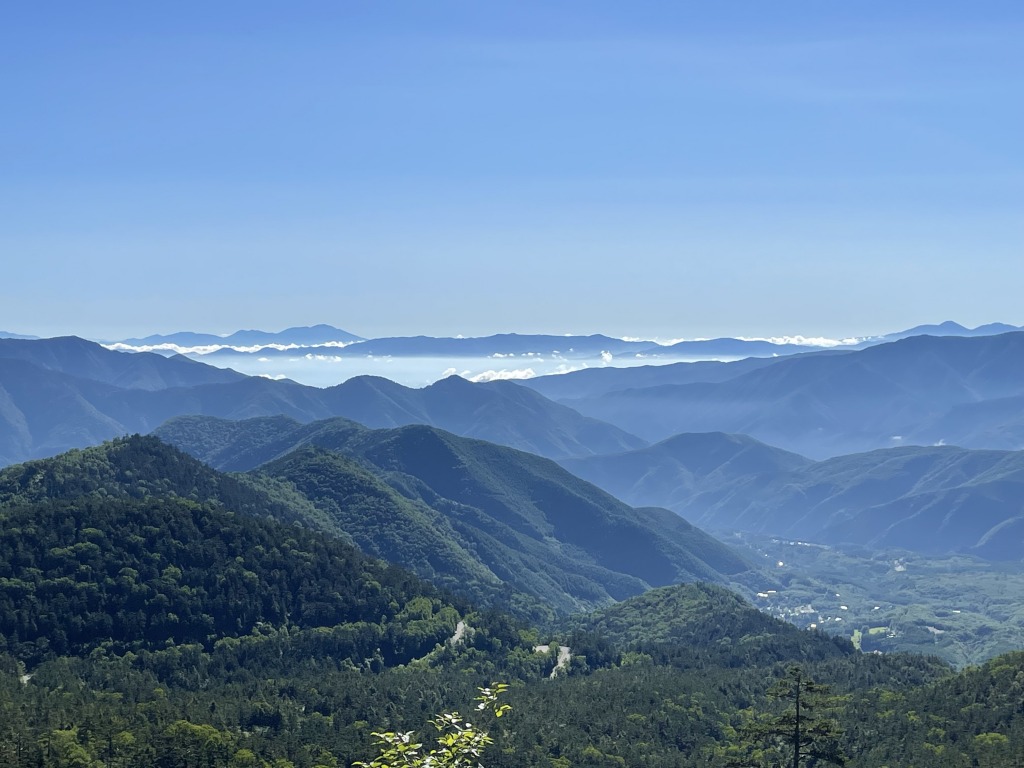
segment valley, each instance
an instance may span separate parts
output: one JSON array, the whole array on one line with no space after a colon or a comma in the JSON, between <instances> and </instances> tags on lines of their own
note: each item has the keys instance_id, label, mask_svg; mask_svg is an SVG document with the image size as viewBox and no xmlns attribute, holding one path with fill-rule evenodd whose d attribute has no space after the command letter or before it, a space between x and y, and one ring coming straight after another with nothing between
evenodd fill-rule
<instances>
[{"instance_id":1,"label":"valley","mask_svg":"<svg viewBox=\"0 0 1024 768\"><path fill-rule=\"evenodd\" d=\"M992 657L1024 647L1024 571L1017 562L994 562L963 555L930 556L906 550L844 549L754 534L739 534L721 537L741 552L764 561L765 587L747 595L758 608L803 628L815 628L850 639L863 651L923 653L938 656L958 667L977 665Z\"/></svg>"}]
</instances>

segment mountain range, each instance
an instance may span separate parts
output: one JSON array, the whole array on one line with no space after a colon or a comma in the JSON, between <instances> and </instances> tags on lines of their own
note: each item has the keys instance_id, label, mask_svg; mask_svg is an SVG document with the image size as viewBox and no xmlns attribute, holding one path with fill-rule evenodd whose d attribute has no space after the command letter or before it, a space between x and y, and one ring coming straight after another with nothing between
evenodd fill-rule
<instances>
[{"instance_id":1,"label":"mountain range","mask_svg":"<svg viewBox=\"0 0 1024 768\"><path fill-rule=\"evenodd\" d=\"M524 381L525 385L555 395L558 402L653 442L681 433L713 431L748 434L770 444L817 458L906 444L930 445L943 442L967 447L1013 449L1024 447L1024 333L1014 332L992 336L958 337L916 336L859 350L832 350L761 361L730 363L703 363L698 366L575 372L555 378Z\"/></svg>"},{"instance_id":2,"label":"mountain range","mask_svg":"<svg viewBox=\"0 0 1024 768\"><path fill-rule=\"evenodd\" d=\"M707 530L755 532L831 545L856 545L872 549L902 549L932 554L961 552L998 560L1024 559L1024 452L972 450L948 446L923 447L907 446L813 461L742 435L708 433L679 435L641 450L610 456L563 460L562 464L579 477L590 480L629 503L665 505Z\"/></svg>"},{"instance_id":3,"label":"mountain range","mask_svg":"<svg viewBox=\"0 0 1024 768\"><path fill-rule=\"evenodd\" d=\"M815 345L729 338L680 341L672 344L663 344L650 340L621 339L600 334L584 335L562 335L506 333L480 337L433 337L424 335L367 339L328 325L290 328L280 332L245 330L222 336L189 331L104 342L109 347L125 351L170 350L188 352L196 357L213 359L232 355L293 356L299 352L324 353L343 356L450 357L475 357L558 356L566 358L596 358L603 354L679 357L694 356L767 356L813 350Z\"/></svg>"},{"instance_id":4,"label":"mountain range","mask_svg":"<svg viewBox=\"0 0 1024 768\"><path fill-rule=\"evenodd\" d=\"M874 546L907 546L928 552L967 551L998 559L1015 558L1019 551L1014 450L1024 444L1024 332L960 338L917 336L860 350L831 350L780 358L582 372L530 382L530 387L502 380L478 385L454 376L418 390L376 377L359 377L326 389L251 377L174 356L120 353L74 337L42 340L0 340L0 462L11 463L97 443L127 433L152 431L172 417L195 414L230 419L285 416L284 442L303 424L340 416L378 430L420 424L561 460L572 471L634 505L669 507L701 526L718 530L739 529ZM954 467L942 478L934 470L917 480L917 467ZM259 464L286 453L281 450L260 456ZM694 433L728 432L717 441ZM549 400L532 386L557 395L560 402ZM944 441L960 448L928 448Z\"/></svg>"},{"instance_id":5,"label":"mountain range","mask_svg":"<svg viewBox=\"0 0 1024 768\"><path fill-rule=\"evenodd\" d=\"M283 414L303 422L340 415L377 428L420 423L554 457L614 452L643 446L646 442L612 426L581 415L530 390L502 380L477 386L455 376L423 389L411 389L379 377L359 377L326 389L244 375L195 362L181 356L166 358L156 353L119 353L75 337L35 341L0 340L0 465L50 455L72 448L93 445L123 434L148 432L174 416L192 414L237 418Z\"/></svg>"},{"instance_id":6,"label":"mountain range","mask_svg":"<svg viewBox=\"0 0 1024 768\"><path fill-rule=\"evenodd\" d=\"M780 356L817 350L837 343L819 340L757 339L728 337L684 340L668 343L639 339L626 339L597 334L588 335L498 334L482 337L442 337L420 336L364 338L338 328L323 324L309 327L296 327L277 332L241 330L226 336L188 331L108 342L110 346L131 351L148 350L154 347L187 351L201 357L255 354L269 357L295 355L298 348L305 352L349 356L444 357L492 357L559 356L568 359L597 357L603 354L649 357L711 359ZM1022 329L1008 324L992 323L971 329L950 320L878 336L844 340L842 346L859 348L919 335L954 336L976 336L991 335ZM293 349L275 349L271 345L287 346Z\"/></svg>"},{"instance_id":7,"label":"mountain range","mask_svg":"<svg viewBox=\"0 0 1024 768\"><path fill-rule=\"evenodd\" d=\"M0 339L0 360L19 360L38 368L76 378L107 384L124 389L139 389L151 391L171 388L237 382L249 377L228 369L221 369L199 363L180 355L169 358L155 353L139 353L131 355L112 353L101 345L75 337L59 337L48 339Z\"/></svg>"},{"instance_id":8,"label":"mountain range","mask_svg":"<svg viewBox=\"0 0 1024 768\"><path fill-rule=\"evenodd\" d=\"M130 347L148 347L164 345L186 347L213 346L221 345L247 347L274 344L295 344L306 346L331 342L341 343L363 341L362 337L326 324L320 324L312 326L302 326L289 328L278 332L270 332L259 330L240 330L224 336L213 334L185 331L162 335L158 334L140 338L128 338L115 343Z\"/></svg>"},{"instance_id":9,"label":"mountain range","mask_svg":"<svg viewBox=\"0 0 1024 768\"><path fill-rule=\"evenodd\" d=\"M305 424L279 417L232 421L203 417L182 417L166 423L155 435L220 470L248 472L284 482L317 505L367 553L396 562L452 589L471 586L481 595L493 596L496 586L505 585L568 614L637 594L651 586L696 580L727 582L750 566L725 546L666 509L633 509L550 461L532 454L418 425L374 431L340 418Z\"/></svg>"},{"instance_id":10,"label":"mountain range","mask_svg":"<svg viewBox=\"0 0 1024 768\"><path fill-rule=\"evenodd\" d=\"M453 376L421 389L408 388L382 378L362 376L324 389L242 375L174 356L117 353L82 339L0 340L0 459L4 464L95 443L128 432L148 432L176 415L201 414L232 418L283 414L304 422L340 415L375 428L422 423L556 458L606 454L632 450L679 433L713 431L744 434L815 459L899 445L949 443L974 448L1016 449L1024 446L1024 332L960 338L917 336L860 350L834 349L783 357L583 371L521 382L500 381L474 384Z\"/></svg>"},{"instance_id":11,"label":"mountain range","mask_svg":"<svg viewBox=\"0 0 1024 768\"><path fill-rule=\"evenodd\" d=\"M551 357L568 360L591 360L619 356L656 359L661 358L674 359L687 358L710 359L785 355L817 350L817 346L780 343L763 340L751 340L727 338L678 342L673 344L618 339L601 335L583 336L563 336L500 334L488 337L442 338L422 336L372 339L346 345L342 348L336 345L309 344L297 349L264 348L249 350L225 347L207 352L197 350L193 356L197 359L229 358L238 354L263 357L293 357L297 354L321 354L344 357L387 356L396 357L457 358L515 358L528 361L531 357Z\"/></svg>"},{"instance_id":12,"label":"mountain range","mask_svg":"<svg viewBox=\"0 0 1024 768\"><path fill-rule=\"evenodd\" d=\"M970 337L994 335L1023 330L1024 326L1015 326L999 322L984 324L971 329L953 321L945 321L937 324L926 324L917 326L901 331L890 333L879 337L879 341L893 341L913 336L927 335L936 336L965 336Z\"/></svg>"}]
</instances>

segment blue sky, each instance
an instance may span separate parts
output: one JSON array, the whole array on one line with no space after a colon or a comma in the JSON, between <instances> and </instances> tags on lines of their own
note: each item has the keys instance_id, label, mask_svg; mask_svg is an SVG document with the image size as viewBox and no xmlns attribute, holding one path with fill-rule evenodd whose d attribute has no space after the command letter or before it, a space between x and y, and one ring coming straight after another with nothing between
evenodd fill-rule
<instances>
[{"instance_id":1,"label":"blue sky","mask_svg":"<svg viewBox=\"0 0 1024 768\"><path fill-rule=\"evenodd\" d=\"M113 338L187 329L219 332L328 322L366 336L483 334L509 331L678 337L875 333L939 320L1024 322L1024 4L1013 3L651 2L428 2L9 3L0 22L0 247L5 267L0 289L0 330Z\"/></svg>"}]
</instances>

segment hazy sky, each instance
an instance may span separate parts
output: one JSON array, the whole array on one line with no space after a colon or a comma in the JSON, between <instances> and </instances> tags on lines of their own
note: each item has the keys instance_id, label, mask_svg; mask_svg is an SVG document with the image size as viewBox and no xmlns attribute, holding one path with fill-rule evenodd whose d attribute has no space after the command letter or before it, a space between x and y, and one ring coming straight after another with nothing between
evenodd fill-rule
<instances>
[{"instance_id":1,"label":"hazy sky","mask_svg":"<svg viewBox=\"0 0 1024 768\"><path fill-rule=\"evenodd\" d=\"M0 20L0 330L47 335L65 333L110 338L186 329L219 332L328 322L364 336L482 334L507 331L662 336L876 333L938 320L1024 322L1024 4L973 2L559 2L555 0L219 2L7 3Z\"/></svg>"}]
</instances>

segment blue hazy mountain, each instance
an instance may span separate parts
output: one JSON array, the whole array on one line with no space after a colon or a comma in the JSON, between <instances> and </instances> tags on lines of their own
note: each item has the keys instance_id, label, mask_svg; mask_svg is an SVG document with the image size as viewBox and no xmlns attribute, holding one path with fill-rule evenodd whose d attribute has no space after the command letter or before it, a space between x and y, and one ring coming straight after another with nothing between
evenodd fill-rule
<instances>
[{"instance_id":1,"label":"blue hazy mountain","mask_svg":"<svg viewBox=\"0 0 1024 768\"><path fill-rule=\"evenodd\" d=\"M953 336L970 337L995 335L1022 330L1022 327L1015 326L1003 323L991 323L971 328L966 327L953 321L945 321L941 323L921 325L905 330L887 334L881 337L879 341L894 341L913 336L927 335L936 336Z\"/></svg>"},{"instance_id":2,"label":"blue hazy mountain","mask_svg":"<svg viewBox=\"0 0 1024 768\"><path fill-rule=\"evenodd\" d=\"M125 339L121 343L133 346L146 346L162 344L173 344L184 347L215 345L253 346L268 344L296 344L304 346L323 344L330 342L349 342L358 341L363 338L323 323L313 326L292 327L278 332L270 332L259 330L240 330L226 336L185 331L164 335L153 335L142 338Z\"/></svg>"},{"instance_id":3,"label":"blue hazy mountain","mask_svg":"<svg viewBox=\"0 0 1024 768\"><path fill-rule=\"evenodd\" d=\"M818 346L805 344L779 343L766 340L727 338L704 340L688 340L661 347L662 352L675 354L679 356L712 358L717 357L771 357L777 355L788 355L822 349Z\"/></svg>"},{"instance_id":4,"label":"blue hazy mountain","mask_svg":"<svg viewBox=\"0 0 1024 768\"><path fill-rule=\"evenodd\" d=\"M859 343L832 347L818 347L790 344L776 344L766 341L730 339L726 338L707 341L687 341L661 348L669 357L670 351L686 352L679 357L725 358L721 361L714 359L623 368L607 367L587 369L570 373L540 376L519 382L553 399L559 400L595 396L621 390L667 385L722 382L758 368L763 368L778 362L777 358L797 354L808 355L843 354L914 336L952 336L967 337L990 336L1022 330L1018 327L1003 323L991 323L971 329L952 321L936 324L921 325L905 330L865 339ZM744 358L739 360L728 360L736 357Z\"/></svg>"},{"instance_id":5,"label":"blue hazy mountain","mask_svg":"<svg viewBox=\"0 0 1024 768\"><path fill-rule=\"evenodd\" d=\"M641 447L645 441L618 428L587 417L512 382L502 381L475 384L454 375L421 389L409 388L379 377L360 376L323 391L324 400L335 415L343 416L370 427L381 428L418 424L435 426L460 435L478 438L553 458L598 454Z\"/></svg>"},{"instance_id":6,"label":"blue hazy mountain","mask_svg":"<svg viewBox=\"0 0 1024 768\"><path fill-rule=\"evenodd\" d=\"M654 442L678 433L719 431L746 434L773 445L816 458L907 444L929 445L941 442L979 448L1019 449L1024 445L1024 332L977 337L917 336L860 350L832 350L775 359L767 363L722 364L669 370L665 377L682 376L683 383L658 383L659 369L643 370L644 384L631 387L629 371L617 372L619 389L602 391L594 386L598 371L583 380L578 395L570 389L575 373L565 374L553 387L559 402ZM685 381L687 370L702 372Z\"/></svg>"},{"instance_id":7,"label":"blue hazy mountain","mask_svg":"<svg viewBox=\"0 0 1024 768\"><path fill-rule=\"evenodd\" d=\"M180 355L168 357L152 353L128 353L109 350L98 344L74 336L35 340L0 339L0 359L20 360L42 369L61 373L72 377L105 383L128 389L158 390L173 387L189 387L197 385L236 382L246 378L243 374L202 364Z\"/></svg>"},{"instance_id":8,"label":"blue hazy mountain","mask_svg":"<svg viewBox=\"0 0 1024 768\"><path fill-rule=\"evenodd\" d=\"M0 339L14 339L29 340L36 339L39 337L36 336L19 334L5 331L0 331Z\"/></svg>"},{"instance_id":9,"label":"blue hazy mountain","mask_svg":"<svg viewBox=\"0 0 1024 768\"><path fill-rule=\"evenodd\" d=\"M587 371L546 380L561 388L554 403L532 388L501 381L475 385L454 376L422 389L411 389L377 377L359 377L326 390L244 376L176 357L118 353L79 339L1 342L0 457L6 463L88 445L125 433L147 432L175 415L200 414L231 418L284 414L303 422L340 415L377 428L420 423L557 458L612 453L635 449L678 433L717 431L748 434L767 443L816 458L907 444L949 443L971 448L1017 449L1024 445L1024 332L979 337L914 337L861 350L828 350L785 357L622 370ZM584 382L583 394L574 397L571 388L576 380ZM598 384L611 379L616 389Z\"/></svg>"},{"instance_id":10,"label":"blue hazy mountain","mask_svg":"<svg viewBox=\"0 0 1024 768\"><path fill-rule=\"evenodd\" d=\"M620 429L583 416L532 391L504 381L475 385L454 376L423 389L412 389L376 377L360 377L326 389L238 374L176 356L115 352L83 339L68 338L34 341L0 341L0 465L51 455L72 448L90 446L123 434L148 432L174 416L193 414L238 418L284 414L301 422L343 416L378 428L420 423L553 457L606 453L642 447L646 442Z\"/></svg>"},{"instance_id":11,"label":"blue hazy mountain","mask_svg":"<svg viewBox=\"0 0 1024 768\"><path fill-rule=\"evenodd\" d=\"M836 545L849 544L880 548L899 548L931 554L962 552L1000 560L1020 560L1024 552L1024 451L971 450L949 446L901 447L837 457L816 462L738 434L704 433L679 435L643 449L611 456L563 460L562 465L577 475L596 484L630 504L666 506L710 531L747 531Z\"/></svg>"},{"instance_id":12,"label":"blue hazy mountain","mask_svg":"<svg viewBox=\"0 0 1024 768\"><path fill-rule=\"evenodd\" d=\"M623 368L610 367L585 369L564 374L550 375L521 380L518 383L557 401L574 398L594 397L616 391L670 385L701 383L718 383L776 363L778 358L760 358L752 357L730 362L708 361L684 362Z\"/></svg>"}]
</instances>

